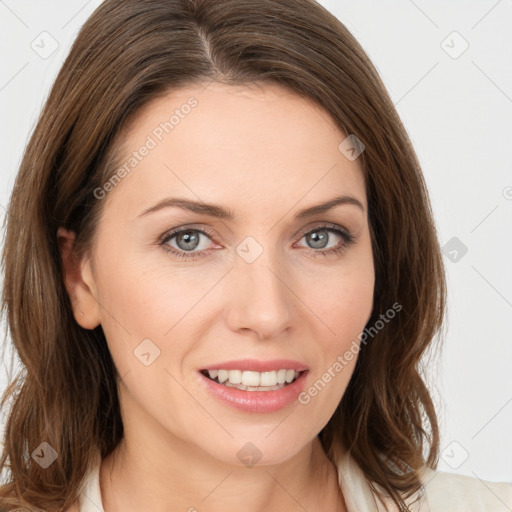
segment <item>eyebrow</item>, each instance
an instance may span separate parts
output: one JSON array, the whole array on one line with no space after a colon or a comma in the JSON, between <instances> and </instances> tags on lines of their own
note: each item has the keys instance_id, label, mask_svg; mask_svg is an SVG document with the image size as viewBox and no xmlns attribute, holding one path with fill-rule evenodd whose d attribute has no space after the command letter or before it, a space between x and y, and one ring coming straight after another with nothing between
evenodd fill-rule
<instances>
[{"instance_id":1,"label":"eyebrow","mask_svg":"<svg viewBox=\"0 0 512 512\"><path fill-rule=\"evenodd\" d=\"M145 210L136 217L138 219L165 208L176 207L197 213L221 219L232 220L235 214L232 211L221 206L188 199L171 197L164 199L153 206ZM359 208L364 212L365 210L364 206L357 198L347 195L343 195L332 199L328 201L302 210L297 213L294 218L298 220L327 212L339 205L353 205Z\"/></svg>"}]
</instances>

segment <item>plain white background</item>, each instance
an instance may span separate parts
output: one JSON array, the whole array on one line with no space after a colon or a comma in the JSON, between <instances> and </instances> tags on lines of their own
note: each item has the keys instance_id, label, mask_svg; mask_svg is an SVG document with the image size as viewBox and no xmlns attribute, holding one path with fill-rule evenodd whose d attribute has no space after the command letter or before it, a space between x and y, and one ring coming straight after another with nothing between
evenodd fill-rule
<instances>
[{"instance_id":1,"label":"plain white background","mask_svg":"<svg viewBox=\"0 0 512 512\"><path fill-rule=\"evenodd\" d=\"M490 480L512 482L512 241L512 155L510 151L512 138L512 0L452 1L401 0L369 1L321 0L322 4L342 21L366 50L382 77L417 151L430 192L448 277L449 299L445 340L439 364L429 370L429 378L438 406L442 436L440 469ZM55 0L48 2L33 0L0 0L0 44L2 60L0 71L0 108L1 114L0 151L0 221L5 214L9 196L23 151L54 79L80 27L101 0ZM4 390L8 379L7 366L0 367L0 391Z\"/></svg>"}]
</instances>

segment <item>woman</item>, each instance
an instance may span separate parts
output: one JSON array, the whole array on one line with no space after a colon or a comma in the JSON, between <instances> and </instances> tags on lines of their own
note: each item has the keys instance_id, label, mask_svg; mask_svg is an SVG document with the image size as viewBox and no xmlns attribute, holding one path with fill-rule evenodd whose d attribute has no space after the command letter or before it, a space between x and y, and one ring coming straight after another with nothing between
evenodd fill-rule
<instances>
[{"instance_id":1,"label":"woman","mask_svg":"<svg viewBox=\"0 0 512 512\"><path fill-rule=\"evenodd\" d=\"M382 83L362 49L337 19L311 0L171 0L106 0L84 25L56 81L25 154L12 194L3 260L5 276L3 301L12 340L26 370L3 397L11 403L0 467L10 469L10 482L0 489L1 510L87 511L176 510L309 510L321 511L432 510L496 510L512 504L510 487L435 471L439 450L438 422L429 393L419 373L419 362L442 325L446 294L443 268L425 184L415 154Z\"/></svg>"}]
</instances>

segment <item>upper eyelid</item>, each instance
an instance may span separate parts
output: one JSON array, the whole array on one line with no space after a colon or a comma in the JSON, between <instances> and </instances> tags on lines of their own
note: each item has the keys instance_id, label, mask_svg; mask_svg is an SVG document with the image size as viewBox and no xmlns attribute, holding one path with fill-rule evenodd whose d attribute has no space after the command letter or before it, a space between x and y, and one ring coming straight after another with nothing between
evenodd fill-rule
<instances>
[{"instance_id":1,"label":"upper eyelid","mask_svg":"<svg viewBox=\"0 0 512 512\"><path fill-rule=\"evenodd\" d=\"M214 234L210 232L206 229L193 226L185 226L173 229L172 229L163 234L159 239L159 242L164 243L182 232L191 231L196 231L206 235L211 238L214 238Z\"/></svg>"},{"instance_id":2,"label":"upper eyelid","mask_svg":"<svg viewBox=\"0 0 512 512\"><path fill-rule=\"evenodd\" d=\"M348 233L346 234L351 234L350 230L342 226L335 223L326 222L322 223L320 221L320 223L308 228L303 229L297 232L303 236L303 235L315 230L320 229L330 229L342 231Z\"/></svg>"}]
</instances>

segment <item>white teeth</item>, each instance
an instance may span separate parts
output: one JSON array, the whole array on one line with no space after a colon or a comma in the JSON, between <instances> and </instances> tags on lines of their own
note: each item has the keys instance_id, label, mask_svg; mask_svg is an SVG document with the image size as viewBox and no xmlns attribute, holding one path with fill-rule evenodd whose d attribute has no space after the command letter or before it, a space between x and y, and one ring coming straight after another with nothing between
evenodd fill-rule
<instances>
[{"instance_id":1,"label":"white teeth","mask_svg":"<svg viewBox=\"0 0 512 512\"><path fill-rule=\"evenodd\" d=\"M244 371L242 374L242 384L246 386L249 386L256 387L260 385L260 376L259 372L249 371ZM233 371L228 372L231 374Z\"/></svg>"},{"instance_id":2,"label":"white teeth","mask_svg":"<svg viewBox=\"0 0 512 512\"><path fill-rule=\"evenodd\" d=\"M222 383L228 379L228 371L226 370L218 370L218 376L217 376L220 383Z\"/></svg>"},{"instance_id":3,"label":"white teeth","mask_svg":"<svg viewBox=\"0 0 512 512\"><path fill-rule=\"evenodd\" d=\"M289 383L293 381L296 375L296 372L293 370L287 370L286 375L286 382Z\"/></svg>"},{"instance_id":4,"label":"white teeth","mask_svg":"<svg viewBox=\"0 0 512 512\"><path fill-rule=\"evenodd\" d=\"M281 369L277 371L277 383L280 384L284 384L286 380L286 378L287 370L283 369Z\"/></svg>"},{"instance_id":5,"label":"white teeth","mask_svg":"<svg viewBox=\"0 0 512 512\"><path fill-rule=\"evenodd\" d=\"M280 389L284 387L284 385L280 385L278 384L274 386L257 386L259 387L246 386L239 384L232 384L228 381L227 381L223 384L227 387L230 387L246 391L269 391L276 390Z\"/></svg>"},{"instance_id":6,"label":"white teeth","mask_svg":"<svg viewBox=\"0 0 512 512\"><path fill-rule=\"evenodd\" d=\"M215 380L216 377L220 383L224 383L229 387L236 387L242 389L246 387L250 390L249 388L259 388L257 387L273 388L276 386L281 387L286 381L289 385L300 373L291 369L280 369L276 371L257 372L253 371L229 370L221 370L209 370L208 372L211 379Z\"/></svg>"},{"instance_id":7,"label":"white teeth","mask_svg":"<svg viewBox=\"0 0 512 512\"><path fill-rule=\"evenodd\" d=\"M270 371L268 372L262 372L260 375L260 379L259 386L273 386L277 384L277 376L276 371ZM295 376L295 371L293 371L293 372Z\"/></svg>"},{"instance_id":8,"label":"white teeth","mask_svg":"<svg viewBox=\"0 0 512 512\"><path fill-rule=\"evenodd\" d=\"M243 379L242 371L238 370L230 370L232 371L228 371L228 379L231 384L242 384Z\"/></svg>"}]
</instances>

